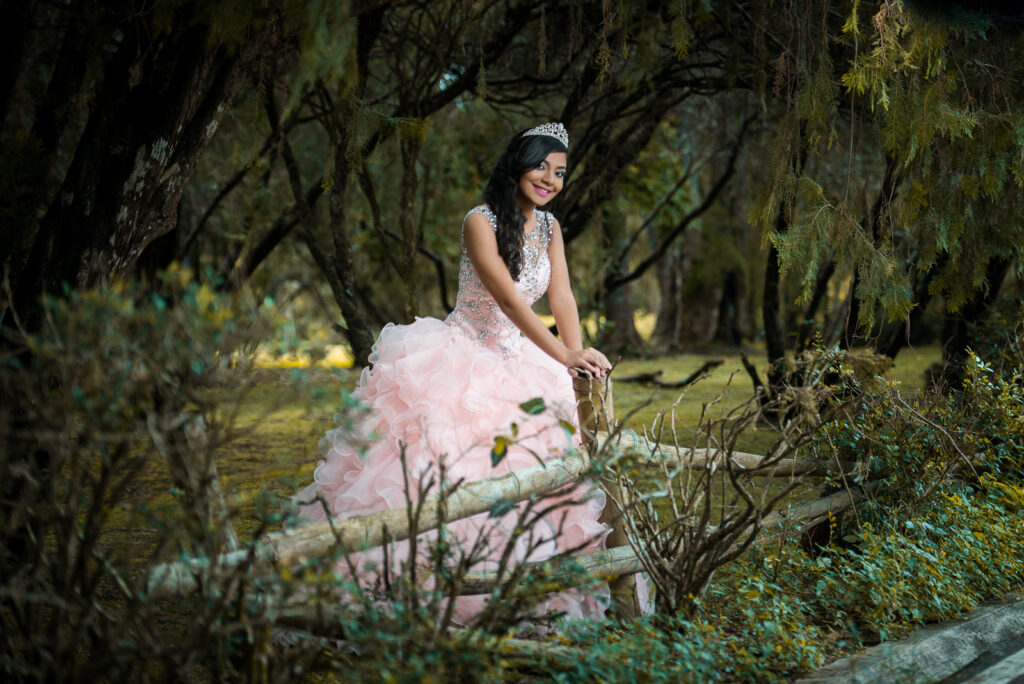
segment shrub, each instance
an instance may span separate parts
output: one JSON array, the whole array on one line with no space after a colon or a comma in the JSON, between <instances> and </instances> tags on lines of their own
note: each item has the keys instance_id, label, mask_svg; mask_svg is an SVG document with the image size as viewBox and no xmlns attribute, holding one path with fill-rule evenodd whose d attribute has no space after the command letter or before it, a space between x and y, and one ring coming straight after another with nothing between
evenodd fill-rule
<instances>
[{"instance_id":1,"label":"shrub","mask_svg":"<svg viewBox=\"0 0 1024 684\"><path fill-rule=\"evenodd\" d=\"M230 513L216 484L215 451L234 435L233 412L245 391L249 350L266 326L266 317L243 297L219 296L181 269L165 274L159 292L139 294L126 282L45 300L43 329L7 340L0 368L0 390L5 399L0 415L0 480L3 484L0 506L0 621L4 635L0 669L12 681L78 681L146 679L205 671L215 679L262 671L264 679L283 678L301 658L267 659L269 639L257 608L249 614L236 578L206 587L202 594L171 604L150 600L144 585L145 569L184 550L213 559L232 545ZM170 496L160 496L147 485L169 470ZM217 391L226 384L239 390L232 399Z\"/></svg>"},{"instance_id":2,"label":"shrub","mask_svg":"<svg viewBox=\"0 0 1024 684\"><path fill-rule=\"evenodd\" d=\"M531 615L542 592L567 574L555 563L533 568L511 563L501 569L511 581L499 587L479 626L453 631L444 616L466 574L479 563L482 548L461 549L441 531L423 538L408 563L379 582L352 583L335 571L346 558L337 547L299 567L279 567L260 559L256 549L270 531L279 531L288 518L279 499L260 496L251 540L234 538L235 511L219 489L216 462L231 439L252 429L235 421L251 382L252 353L271 323L270 312L239 295L218 294L174 269L163 276L160 292L137 294L127 282L45 300L45 327L10 340L0 364L0 484L0 677L7 681L121 681L178 678L217 681L292 681L303 676L345 671L357 677L491 679L521 662L500 647L525 619L544 624L555 617ZM152 571L184 556L191 560L186 574L196 588L167 601L150 594ZM522 541L573 494L562 490L557 499L537 497L509 513ZM348 401L339 425L356 426L359 407ZM430 480L409 498L422 502ZM432 482L445 482L443 469Z\"/></svg>"}]
</instances>

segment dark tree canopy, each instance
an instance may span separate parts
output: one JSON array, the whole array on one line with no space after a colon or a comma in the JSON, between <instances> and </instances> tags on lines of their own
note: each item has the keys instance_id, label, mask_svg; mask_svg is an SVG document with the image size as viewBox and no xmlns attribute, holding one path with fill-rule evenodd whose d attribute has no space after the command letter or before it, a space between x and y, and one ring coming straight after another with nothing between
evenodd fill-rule
<instances>
[{"instance_id":1,"label":"dark tree canopy","mask_svg":"<svg viewBox=\"0 0 1024 684\"><path fill-rule=\"evenodd\" d=\"M637 309L660 312L654 343L676 347L717 339L734 344L764 335L770 359L783 375L787 348L877 339L880 350L895 355L930 306L948 309L967 327L984 318L1006 278L1017 281L1022 240L1017 214L1024 174L1019 23L996 7L941 12L923 2L839 3L817 0L772 7L763 2L350 2L199 3L180 1L126 10L89 3L9 3L0 8L5 68L0 79L0 159L5 328L34 324L37 297L127 274L137 279L179 260L220 287L252 287L274 296L287 281L332 298L355 357L364 359L379 325L451 306L460 213L475 203L499 149L514 130L546 120L562 120L571 131L571 177L555 208L570 250L578 297L586 310L604 314L604 344L638 352L647 346L633 328ZM961 348L964 335L951 322L945 340Z\"/></svg>"}]
</instances>

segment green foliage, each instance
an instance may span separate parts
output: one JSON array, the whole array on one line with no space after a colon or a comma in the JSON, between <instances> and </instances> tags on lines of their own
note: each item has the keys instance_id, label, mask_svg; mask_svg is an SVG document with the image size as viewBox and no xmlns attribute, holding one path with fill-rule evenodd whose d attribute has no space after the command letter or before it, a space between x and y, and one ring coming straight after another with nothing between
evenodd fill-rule
<instances>
[{"instance_id":1,"label":"green foliage","mask_svg":"<svg viewBox=\"0 0 1024 684\"><path fill-rule=\"evenodd\" d=\"M807 671L821 664L822 649L810 639L817 637L817 629L806 627L806 611L796 602L780 600L769 605L769 601L751 601L733 594L737 604L745 600L745 607L725 620L710 615L691 621L680 619L660 622L648 619L581 632L578 643L585 651L585 657L552 659L544 664L553 670L553 680L561 682L587 681L598 682L707 682L730 681L788 681L793 672ZM746 596L759 596L763 583L754 580L745 591Z\"/></svg>"},{"instance_id":2,"label":"green foliage","mask_svg":"<svg viewBox=\"0 0 1024 684\"><path fill-rule=\"evenodd\" d=\"M963 402L962 411L971 414L976 421L974 432L967 438L975 455L974 460L977 465L1000 480L1012 482L1017 484L1024 483L1024 368L1018 366L1004 376L972 353L969 358L963 392L957 399Z\"/></svg>"},{"instance_id":3,"label":"green foliage","mask_svg":"<svg viewBox=\"0 0 1024 684\"><path fill-rule=\"evenodd\" d=\"M1021 388L1019 367L1006 377L1001 376L972 352L966 367L966 378L960 391L948 397L939 393L905 398L892 383L877 384L875 391L866 395L856 411L839 420L825 425L815 446L819 456L857 462L859 468L851 481L861 484L878 480L877 500L886 501L886 517L900 510L899 516L910 516L930 499L958 486L952 474L976 479L979 472L1010 482L1024 482L1024 392Z\"/></svg>"},{"instance_id":4,"label":"green foliage","mask_svg":"<svg viewBox=\"0 0 1024 684\"><path fill-rule=\"evenodd\" d=\"M835 70L823 61L796 84L797 107L788 109L778 128L794 132L793 113L799 121L799 133L780 137L770 187L752 216L767 234L783 206L789 217L786 233L769 235L778 249L783 271L799 271L806 300L822 264L834 258L843 273L860 275L856 296L863 302L864 323L874 325L877 310L890 319L904 318L914 305L910 281L943 259L930 291L943 296L950 311L959 309L984 282L987 263L996 256L1020 257L1024 238L1018 222L1024 163L1022 128L1024 100L1009 84L1020 82L1020 62L1014 57L1022 39L968 13L940 17L912 11L901 2L887 2L871 8L870 34L858 15L868 9L854 1L837 42L857 47L849 62L837 64ZM820 132L834 103L824 88L839 77L846 88L849 105L877 146L848 151L846 184L825 190L826 173L796 161L806 157L813 159L830 151L834 138ZM894 187L881 189L880 212L875 214L870 200L858 206L851 196L851 176L857 157L873 153L896 164Z\"/></svg>"},{"instance_id":5,"label":"green foliage","mask_svg":"<svg viewBox=\"0 0 1024 684\"><path fill-rule=\"evenodd\" d=\"M218 295L180 270L164 275L159 290L139 296L126 282L45 300L46 319L42 330L13 342L0 364L0 391L5 400L0 415L0 536L0 627L5 635L0 666L6 678L27 681L147 680L202 665L216 679L236 677L247 668L264 671L266 680L310 654L269 664L260 653L270 634L253 640L251 626L237 621L239 606L197 597L176 609L148 598L143 570L186 547L214 559L228 542L227 508L214 481L213 452L232 435L233 411L244 396L249 344L266 328L263 315L243 298ZM143 484L154 471L170 471L171 486L161 493L148 490ZM230 381L234 400L219 392ZM236 646L248 642L244 656Z\"/></svg>"},{"instance_id":6,"label":"green foliage","mask_svg":"<svg viewBox=\"0 0 1024 684\"><path fill-rule=\"evenodd\" d=\"M1001 376L973 355L962 393L904 399L893 385L876 380L844 363L832 366L834 386L865 393L856 409L825 425L815 440L819 457L859 462L857 468L836 486L860 487L884 477L866 503L830 522L836 544L808 553L784 536L776 542L763 540L750 553L720 570L689 620L665 617L595 630L579 641L587 657L557 661L564 679L627 681L788 681L798 673L818 666L837 649L899 637L921 623L952 619L981 602L1017 589L1024 584L1024 491L1020 477L1021 414L1024 403L1018 371ZM971 475L967 460L985 473L970 484L962 478Z\"/></svg>"},{"instance_id":7,"label":"green foliage","mask_svg":"<svg viewBox=\"0 0 1024 684\"><path fill-rule=\"evenodd\" d=\"M982 493L953 495L929 508L900 531L866 525L850 537L851 548L830 548L816 558L784 544L776 551L762 550L729 568L727 576L712 585L695 620L644 621L596 632L583 642L588 657L565 667L564 680L645 681L790 681L794 674L818 667L835 646L896 638L922 622L951 619L985 599L1019 588L1024 576L1017 560L1024 549L1024 517L1006 506L1011 497L994 486ZM1012 491L1020 502L1021 490Z\"/></svg>"},{"instance_id":8,"label":"green foliage","mask_svg":"<svg viewBox=\"0 0 1024 684\"><path fill-rule=\"evenodd\" d=\"M845 625L855 638L885 640L906 633L911 627L925 622L951 619L982 601L1020 587L1024 574L1018 560L1024 549L1024 516L1006 506L1007 496L1001 488L991 485L979 493L965 487L930 500L913 518L900 519L899 512L886 508L865 511L890 522L868 523L844 536L849 548L830 548L816 559L801 553L792 558L779 557L778 586L803 589L801 598L818 614Z\"/></svg>"},{"instance_id":9,"label":"green foliage","mask_svg":"<svg viewBox=\"0 0 1024 684\"><path fill-rule=\"evenodd\" d=\"M1024 551L1024 490L990 482L981 490L963 489L936 500L904 525L866 525L849 534L846 548L829 547L815 557L785 542L774 549L764 545L723 571L709 589L694 619L646 619L628 624L597 626L576 635L585 657L556 659L548 665L559 670L558 681L791 681L795 675L816 668L838 648L896 638L923 622L951 619L984 600L1021 587L1024 577L1018 558Z\"/></svg>"}]
</instances>

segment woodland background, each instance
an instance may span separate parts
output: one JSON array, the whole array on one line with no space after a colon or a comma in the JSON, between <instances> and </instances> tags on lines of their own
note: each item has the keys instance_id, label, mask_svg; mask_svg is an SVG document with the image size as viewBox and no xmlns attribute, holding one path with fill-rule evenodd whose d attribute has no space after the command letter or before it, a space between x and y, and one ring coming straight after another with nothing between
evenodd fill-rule
<instances>
[{"instance_id":1,"label":"woodland background","mask_svg":"<svg viewBox=\"0 0 1024 684\"><path fill-rule=\"evenodd\" d=\"M960 362L971 326L1020 300L1020 189L1024 175L1019 22L1010 14L974 12L939 3L727 2L464 2L5 3L1 14L4 71L0 80L4 328L39 325L39 296L125 277L141 292L155 288L155 274L176 262L216 290L244 288L278 303L300 325L327 321L362 363L380 326L422 315L444 316L453 304L461 217L478 199L493 164L511 133L544 120L564 121L572 137L570 177L553 208L562 223L581 311L601 318L593 339L612 355L675 351L711 344L763 343L773 368L793 349L870 344L892 358L908 343L942 343L947 361ZM640 339L633 319L644 312L657 315L651 340Z\"/></svg>"},{"instance_id":2,"label":"woodland background","mask_svg":"<svg viewBox=\"0 0 1024 684\"><path fill-rule=\"evenodd\" d=\"M28 0L0 5L0 671L13 681L331 680L335 673L400 681L542 677L573 681L786 680L847 649L888 639L1024 586L1024 273L1021 211L1024 165L1024 16L999 2L600 0L130 1ZM587 478L631 493L621 519L658 588L656 616L573 627L546 641L517 638L555 570L515 565L478 625L458 631L439 618L474 561L438 543L420 549L439 584L429 592L412 576L361 594L332 573L342 546L297 565L262 563L254 549L295 521L288 497L309 480L325 425L351 430L362 410L347 392L384 324L446 314L455 301L462 217L479 199L491 168L512 133L545 121L562 121L571 133L569 178L555 203L588 342L625 361L617 373L693 372L708 351L727 360L688 395L619 383L617 412L636 431L658 427L677 446L703 443L724 462L738 449L757 451L768 471L792 456L812 465L808 475L775 480L756 470L650 470L651 464L595 456ZM798 544L785 530L758 538L759 526L789 506L836 493L861 502L844 518L826 514ZM154 569L188 563L194 590L154 597ZM754 384L729 378L742 364Z\"/></svg>"}]
</instances>

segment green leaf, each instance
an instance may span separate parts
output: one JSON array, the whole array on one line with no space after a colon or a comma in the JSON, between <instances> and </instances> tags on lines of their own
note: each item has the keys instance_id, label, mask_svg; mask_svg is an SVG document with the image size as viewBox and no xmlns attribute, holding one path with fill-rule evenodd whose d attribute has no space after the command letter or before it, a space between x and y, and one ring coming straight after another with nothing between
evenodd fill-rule
<instances>
[{"instance_id":1,"label":"green leaf","mask_svg":"<svg viewBox=\"0 0 1024 684\"><path fill-rule=\"evenodd\" d=\"M515 503L509 499L501 498L494 503L490 509L488 516L490 518L497 518L506 514L515 508Z\"/></svg>"},{"instance_id":2,"label":"green leaf","mask_svg":"<svg viewBox=\"0 0 1024 684\"><path fill-rule=\"evenodd\" d=\"M561 419L560 418L559 424L570 436L576 434L576 428L571 422Z\"/></svg>"},{"instance_id":3,"label":"green leaf","mask_svg":"<svg viewBox=\"0 0 1024 684\"><path fill-rule=\"evenodd\" d=\"M543 398L537 397L521 404L520 407L523 411L530 415L537 415L543 412L546 408Z\"/></svg>"},{"instance_id":4,"label":"green leaf","mask_svg":"<svg viewBox=\"0 0 1024 684\"><path fill-rule=\"evenodd\" d=\"M507 454L508 447L510 443L510 439L505 436L499 436L495 438L494 446L492 447L491 456L492 466L497 466L504 458Z\"/></svg>"}]
</instances>

